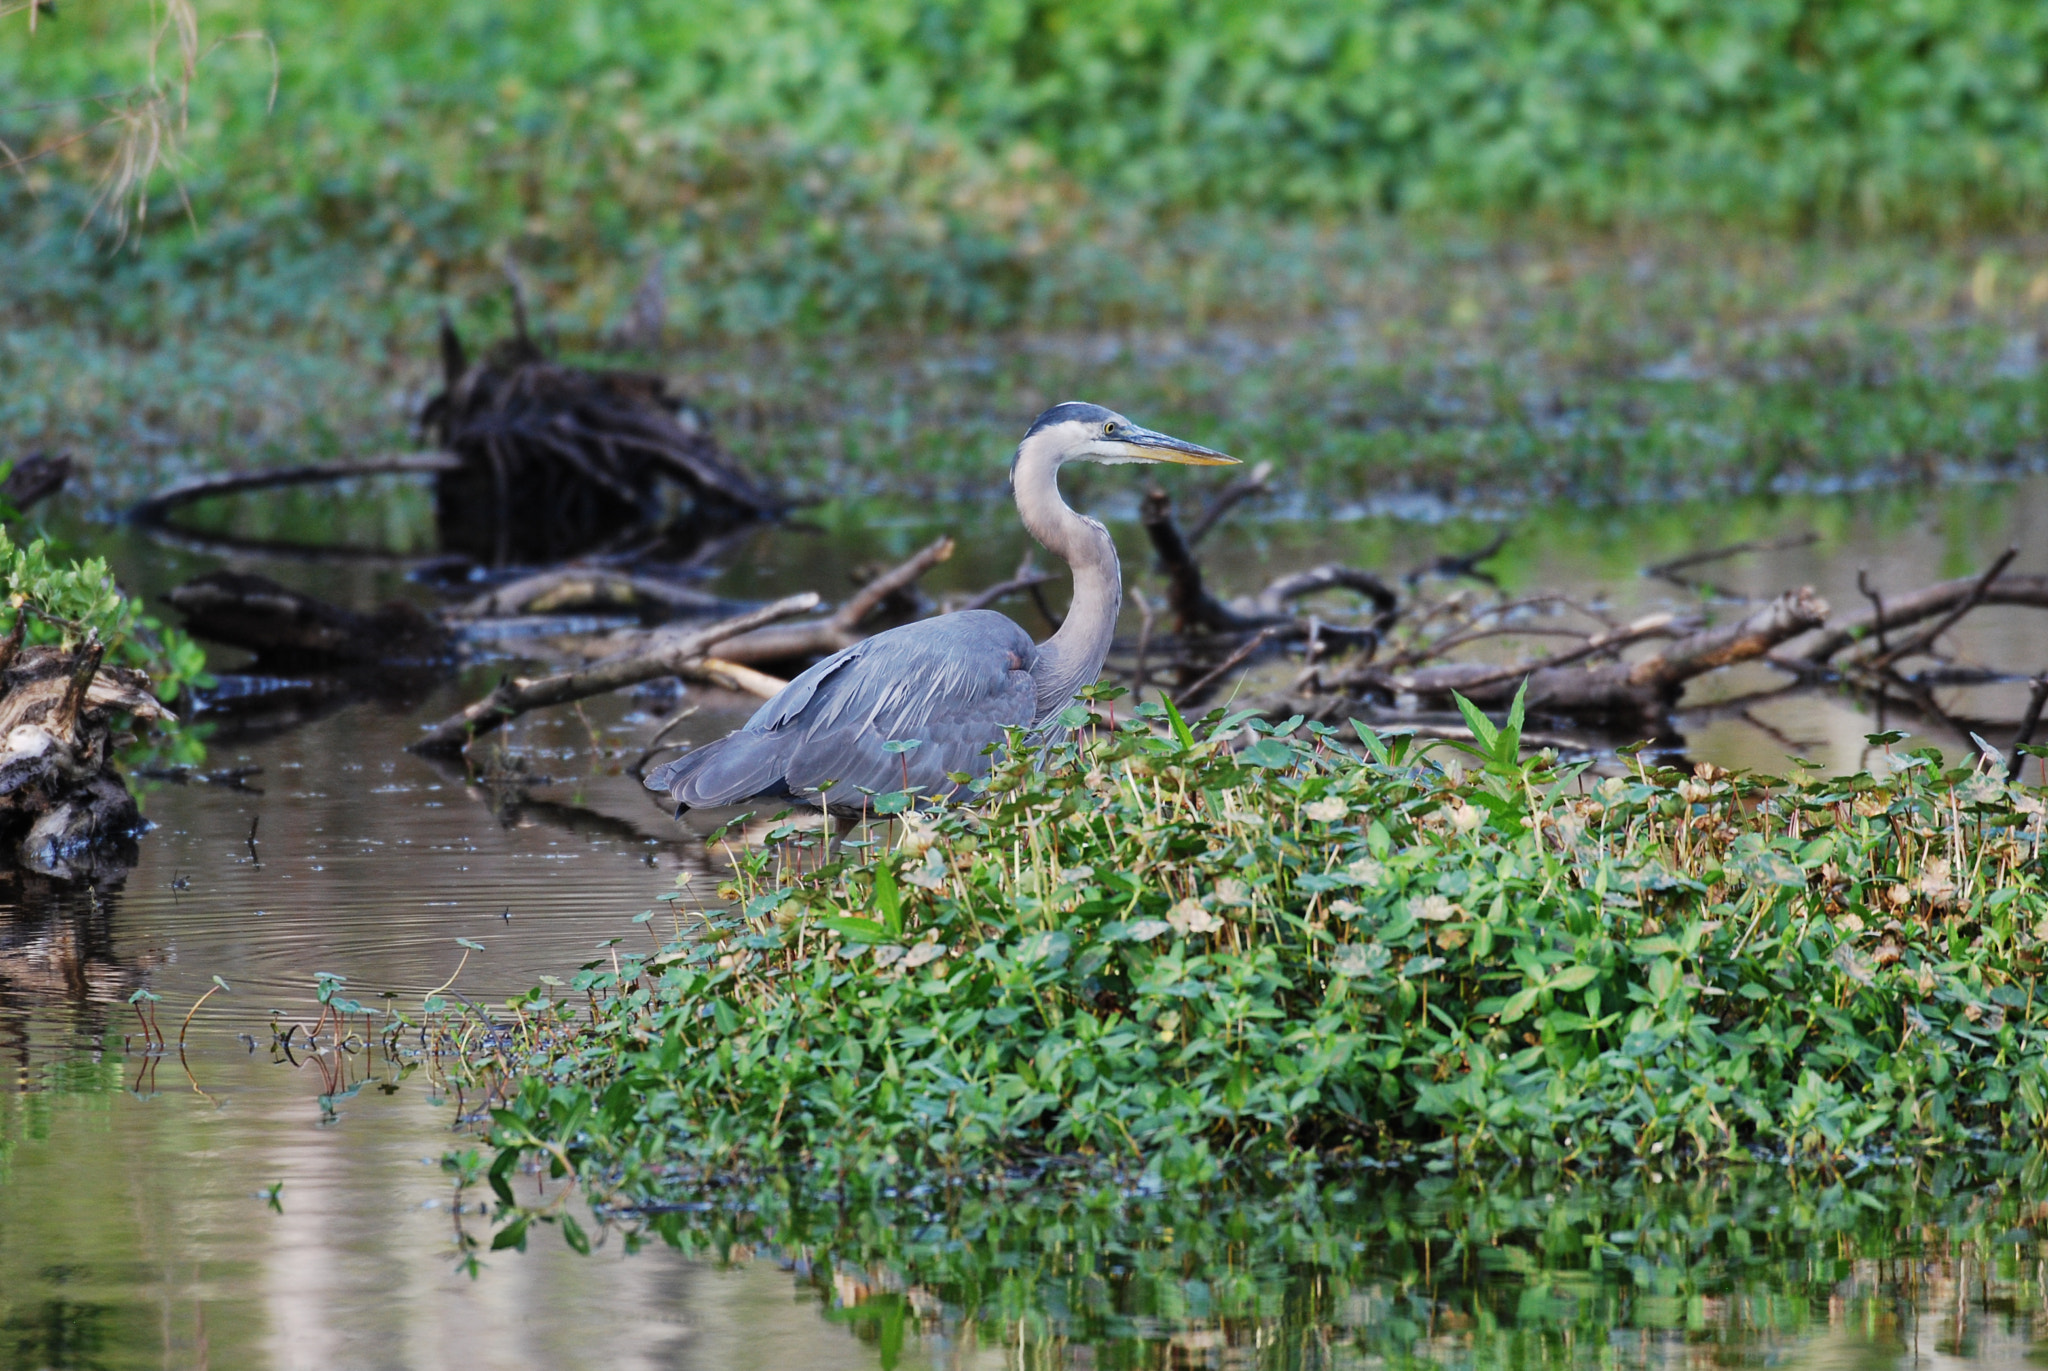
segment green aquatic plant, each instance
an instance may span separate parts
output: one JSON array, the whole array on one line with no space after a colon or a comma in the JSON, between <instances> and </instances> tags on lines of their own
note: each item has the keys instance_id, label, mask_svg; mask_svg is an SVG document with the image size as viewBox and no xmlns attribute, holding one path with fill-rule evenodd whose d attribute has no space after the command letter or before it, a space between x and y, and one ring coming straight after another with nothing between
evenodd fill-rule
<instances>
[{"instance_id":1,"label":"green aquatic plant","mask_svg":"<svg viewBox=\"0 0 2048 1371\"><path fill-rule=\"evenodd\" d=\"M54 551L43 538L19 545L0 523L0 634L31 644L52 644L64 647L97 646L105 650L105 661L137 668L147 674L159 698L171 702L191 686L206 683L204 650L191 638L145 612L138 601L122 592L103 558L69 559Z\"/></svg>"},{"instance_id":2,"label":"green aquatic plant","mask_svg":"<svg viewBox=\"0 0 2048 1371\"><path fill-rule=\"evenodd\" d=\"M1944 770L1932 750L1891 757L1886 776L1766 778L1632 766L1603 780L1548 756L1519 759L1519 716L1498 728L1473 710L1474 757L1360 730L1362 749L1320 726L1217 713L1195 726L1172 713L1105 726L1076 706L1070 739L1036 761L1015 748L975 806L913 812L826 857L792 818L773 822L682 936L645 956L617 948L561 989L536 986L484 1053L500 1074L494 1178L532 1157L623 1205L656 1201L683 1178L802 1165L841 1175L962 1173L1065 1156L1184 1183L1215 1175L1225 1160L1305 1154L1462 1168L1516 1161L1692 1167L1764 1156L1841 1167L1849 1158L2024 1144L2048 1119L2048 1004L2038 992L2048 941L2041 792L1976 769Z\"/></svg>"}]
</instances>

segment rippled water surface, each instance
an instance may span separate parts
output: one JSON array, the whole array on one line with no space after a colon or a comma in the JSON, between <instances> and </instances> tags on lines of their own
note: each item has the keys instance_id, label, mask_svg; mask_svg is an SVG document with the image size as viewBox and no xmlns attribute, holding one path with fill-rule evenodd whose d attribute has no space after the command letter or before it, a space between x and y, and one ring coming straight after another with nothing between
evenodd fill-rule
<instances>
[{"instance_id":1,"label":"rippled water surface","mask_svg":"<svg viewBox=\"0 0 2048 1371\"><path fill-rule=\"evenodd\" d=\"M1349 1244L1341 1204L1325 1248L1220 1244L1147 1268L1127 1236L1089 1246L1059 1224L1000 1236L994 1270L1040 1271L989 1296L874 1263L825 1262L799 1244L624 1256L615 1240L580 1258L549 1235L524 1254L495 1253L475 1281L455 1271L450 1189L438 1165L459 1109L423 1076L363 1078L362 1061L274 1056L271 1017L310 1018L315 973L337 973L366 1004L389 992L411 1002L450 977L474 940L454 989L488 1004L656 931L632 918L712 858L624 775L667 706L619 697L516 725L510 741L549 782L512 804L402 750L419 728L486 686L502 666L486 664L453 681L216 728L206 766L255 768L246 784L153 784L143 802L154 824L131 871L77 884L0 876L0 1367L1006 1366L1777 1365L1918 1367L2043 1365L2042 1207L2011 1200L1995 1226L1950 1243L1942 1226L1816 1237L1771 1209L1750 1214L1757 1245L1784 1243L1785 1260L1759 1266L1718 1245L1644 1263L1629 1243L1549 1242L1526 1216L1504 1231L1434 1212L1399 1230L1413 1184L1357 1188L1378 1207ZM1971 571L2008 543L2023 549L2015 571L2048 572L2048 481L1879 495L1602 514L1567 508L1529 516L1496 568L1508 585L1604 596L1620 611L1684 602L1637 567L1705 544L1815 529L1815 544L1726 564L1723 580L1746 593L1810 582L1837 603L1854 601L1857 570L1900 589ZM940 530L967 535L932 589L971 588L1007 576L1023 546L1006 509L891 516L826 512L824 531L775 530L738 549L718 587L737 597L843 585L847 567L900 555ZM1319 526L1244 519L1203 548L1223 591L1251 591L1274 574L1332 559L1393 570L1485 538L1487 528L1361 522ZM1693 753L1727 763L1778 766L1789 747L1835 767L1856 766L1874 718L1841 700L1807 695L1741 715L1716 714L1711 682L1682 721ZM2039 612L1996 610L1967 622L1959 646L2012 672L2048 668ZM391 569L280 560L240 563L359 606L417 590ZM131 584L154 593L221 559L90 529ZM193 1017L184 1058L142 1055L128 995L147 987L170 1034L217 975L229 985ZM700 692L697 737L738 723L751 702ZM1975 687L1983 713L2014 712L2014 686ZM1734 1198L1675 1207L1679 1229ZM1046 1258L1086 1250L1094 1274Z\"/></svg>"}]
</instances>

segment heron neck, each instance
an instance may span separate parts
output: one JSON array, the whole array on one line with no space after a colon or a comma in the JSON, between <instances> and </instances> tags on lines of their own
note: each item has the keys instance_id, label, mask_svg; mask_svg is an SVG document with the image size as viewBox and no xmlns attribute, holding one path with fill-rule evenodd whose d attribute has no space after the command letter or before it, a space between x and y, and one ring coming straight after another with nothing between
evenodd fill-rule
<instances>
[{"instance_id":1,"label":"heron neck","mask_svg":"<svg viewBox=\"0 0 2048 1371\"><path fill-rule=\"evenodd\" d=\"M1061 627L1041 646L1034 672L1038 682L1037 715L1041 722L1069 704L1077 691L1097 681L1114 636L1122 596L1119 560L1111 537L1102 525L1073 511L1057 490L1057 459L1050 453L1035 450L1027 439L1013 470L1014 495L1024 526L1039 543L1069 566L1073 579L1073 598Z\"/></svg>"}]
</instances>

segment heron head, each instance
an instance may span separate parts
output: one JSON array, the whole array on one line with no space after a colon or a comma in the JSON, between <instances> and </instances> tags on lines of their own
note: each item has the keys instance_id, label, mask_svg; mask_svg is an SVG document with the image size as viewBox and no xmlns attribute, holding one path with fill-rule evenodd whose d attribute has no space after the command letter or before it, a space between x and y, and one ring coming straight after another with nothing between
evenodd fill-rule
<instances>
[{"instance_id":1,"label":"heron head","mask_svg":"<svg viewBox=\"0 0 2048 1371\"><path fill-rule=\"evenodd\" d=\"M1115 411L1085 402L1064 402L1045 411L1034 422L1019 449L1020 460L1026 449L1044 449L1056 463L1087 461L1105 464L1144 463L1169 463L1197 466L1238 465L1238 459L1205 447L1139 426Z\"/></svg>"}]
</instances>

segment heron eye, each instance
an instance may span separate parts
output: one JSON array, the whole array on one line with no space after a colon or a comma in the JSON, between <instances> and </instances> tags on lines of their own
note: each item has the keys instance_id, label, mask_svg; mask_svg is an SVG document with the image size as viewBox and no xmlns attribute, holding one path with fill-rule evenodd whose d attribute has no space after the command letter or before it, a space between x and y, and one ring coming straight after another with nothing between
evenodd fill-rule
<instances>
[{"instance_id":1,"label":"heron eye","mask_svg":"<svg viewBox=\"0 0 2048 1371\"><path fill-rule=\"evenodd\" d=\"M1117 424L1113 421L1109 421L1104 423L1103 430L1105 436L1113 435L1117 429Z\"/></svg>"}]
</instances>

